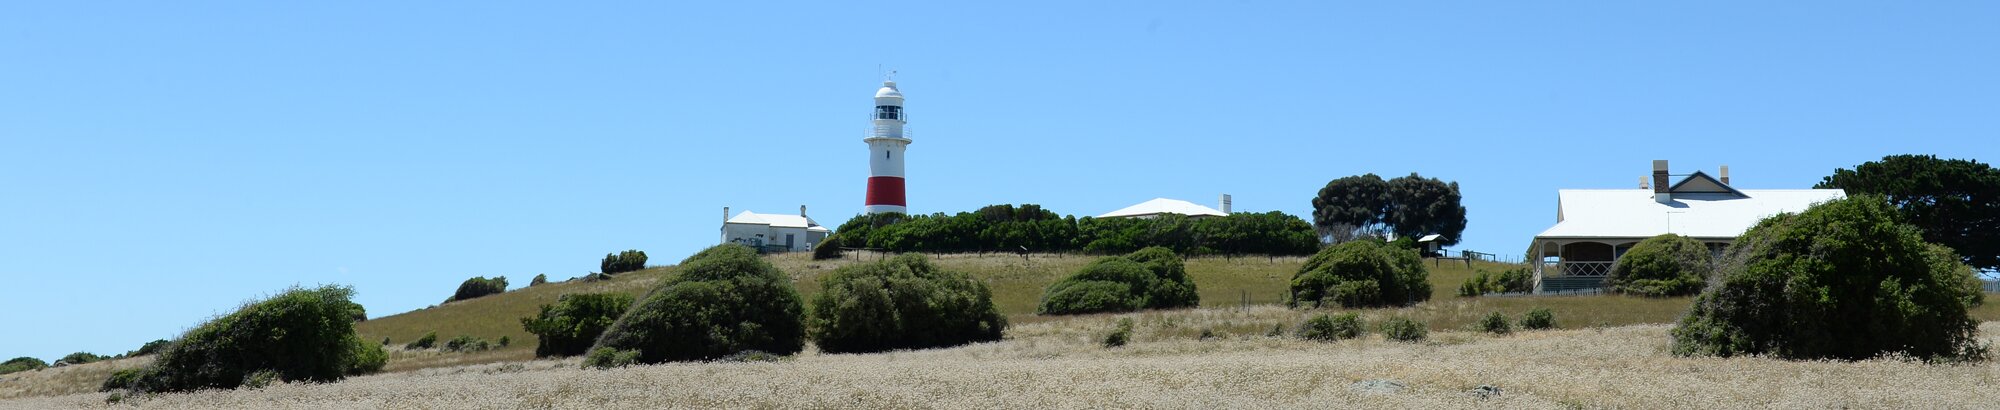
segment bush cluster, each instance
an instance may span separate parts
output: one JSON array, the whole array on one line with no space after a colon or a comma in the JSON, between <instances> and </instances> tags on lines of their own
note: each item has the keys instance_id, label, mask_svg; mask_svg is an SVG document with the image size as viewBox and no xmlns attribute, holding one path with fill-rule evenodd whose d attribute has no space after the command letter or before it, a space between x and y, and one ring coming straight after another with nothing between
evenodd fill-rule
<instances>
[{"instance_id":1,"label":"bush cluster","mask_svg":"<svg viewBox=\"0 0 2000 410\"><path fill-rule=\"evenodd\" d=\"M430 349L436 347L436 343L438 339L438 335L435 331L431 331L405 345L405 350L413 350Z\"/></svg>"},{"instance_id":2,"label":"bush cluster","mask_svg":"<svg viewBox=\"0 0 2000 410\"><path fill-rule=\"evenodd\" d=\"M600 335L627 310L634 300L631 296L620 293L587 293L583 294L566 294L559 297L556 303L549 305L542 305L538 316L520 319L526 332L537 335L539 343L536 348L536 357L555 357L580 355L585 354Z\"/></svg>"},{"instance_id":3,"label":"bush cluster","mask_svg":"<svg viewBox=\"0 0 2000 410\"><path fill-rule=\"evenodd\" d=\"M488 350L493 347L492 343L484 339L468 335L461 335L446 342L442 350L450 352L461 352L465 353L478 352Z\"/></svg>"},{"instance_id":4,"label":"bush cluster","mask_svg":"<svg viewBox=\"0 0 2000 410\"><path fill-rule=\"evenodd\" d=\"M941 213L928 215L878 214L860 215L839 226L838 245L882 249L895 252L953 253L958 252L1016 252L1024 250L1039 252L1081 251L1104 254L1123 253L1157 245L1182 254L1245 254L1306 255L1317 249L1318 243L1310 222L1278 212L1258 213L1237 213L1222 217L1191 218L1172 214L1151 218L1100 218L1065 216L1031 205L994 205L949 216Z\"/></svg>"},{"instance_id":5,"label":"bush cluster","mask_svg":"<svg viewBox=\"0 0 2000 410\"><path fill-rule=\"evenodd\" d=\"M351 302L352 288L324 285L313 289L293 288L265 300L249 303L235 312L199 325L160 352L152 365L136 376L131 376L126 387L142 391L188 391L206 388L237 388L253 373L267 371L284 380L324 382L337 380L348 375L378 370L387 354L375 355L381 347L361 341L354 331L352 317L357 305Z\"/></svg>"},{"instance_id":6,"label":"bush cluster","mask_svg":"<svg viewBox=\"0 0 2000 410\"><path fill-rule=\"evenodd\" d=\"M1298 336L1303 339L1325 341L1334 341L1357 338L1365 333L1362 320L1357 313L1350 312L1337 315L1318 315L1301 324L1298 329Z\"/></svg>"},{"instance_id":7,"label":"bush cluster","mask_svg":"<svg viewBox=\"0 0 2000 410\"><path fill-rule=\"evenodd\" d=\"M607 254L600 262L600 272L606 274L616 274L644 269L648 258L644 252L635 249L623 251L615 254Z\"/></svg>"},{"instance_id":8,"label":"bush cluster","mask_svg":"<svg viewBox=\"0 0 2000 410\"><path fill-rule=\"evenodd\" d=\"M962 272L941 270L920 254L904 254L885 261L841 267L822 280L822 291L813 300L811 333L815 343L822 351L830 353L868 352L953 346L969 343L1000 340L1007 321L992 302L990 289Z\"/></svg>"},{"instance_id":9,"label":"bush cluster","mask_svg":"<svg viewBox=\"0 0 2000 410\"><path fill-rule=\"evenodd\" d=\"M1695 239L1674 234L1665 234L1642 240L1619 258L1605 282L1612 292L1651 297L1667 297L1693 295L1701 291L1712 268L1712 256L1706 244Z\"/></svg>"},{"instance_id":10,"label":"bush cluster","mask_svg":"<svg viewBox=\"0 0 2000 410\"><path fill-rule=\"evenodd\" d=\"M32 357L17 357L0 364L0 374L5 374L26 371L38 370L48 367L48 363L40 359Z\"/></svg>"},{"instance_id":11,"label":"bush cluster","mask_svg":"<svg viewBox=\"0 0 2000 410\"><path fill-rule=\"evenodd\" d=\"M477 277L470 278L463 282L452 297L445 302L461 301L505 292L508 285L507 279L503 276L498 276L493 278Z\"/></svg>"},{"instance_id":12,"label":"bush cluster","mask_svg":"<svg viewBox=\"0 0 2000 410\"><path fill-rule=\"evenodd\" d=\"M529 285L530 287L542 285L548 283L546 274L538 274L532 278Z\"/></svg>"},{"instance_id":13,"label":"bush cluster","mask_svg":"<svg viewBox=\"0 0 2000 410\"><path fill-rule=\"evenodd\" d=\"M1400 317L1393 317L1383 321L1380 325L1380 331L1387 339L1406 342L1418 342L1427 338L1427 329L1425 324L1411 319Z\"/></svg>"},{"instance_id":14,"label":"bush cluster","mask_svg":"<svg viewBox=\"0 0 2000 410\"><path fill-rule=\"evenodd\" d=\"M1475 297L1490 293L1523 293L1532 291L1532 271L1526 267L1519 267L1495 272L1490 272L1484 269L1478 270L1475 275L1467 279L1459 288L1457 294L1462 297Z\"/></svg>"},{"instance_id":15,"label":"bush cluster","mask_svg":"<svg viewBox=\"0 0 2000 410\"><path fill-rule=\"evenodd\" d=\"M679 274L667 280L644 296L607 329L592 349L637 350L639 363L713 359L748 350L756 350L788 356L801 350L804 342L803 304L789 277L759 257L752 248L735 244L723 244L700 251L681 263Z\"/></svg>"},{"instance_id":16,"label":"bush cluster","mask_svg":"<svg viewBox=\"0 0 2000 410\"><path fill-rule=\"evenodd\" d=\"M1312 308L1337 305L1343 307L1407 306L1429 299L1432 290L1426 269L1415 251L1398 248L1378 240L1356 240L1329 247L1310 258L1292 278L1287 302L1289 306Z\"/></svg>"},{"instance_id":17,"label":"bush cluster","mask_svg":"<svg viewBox=\"0 0 2000 410\"><path fill-rule=\"evenodd\" d=\"M817 260L821 260L836 259L842 256L842 251L843 243L840 234L834 234L826 237L814 247L812 259Z\"/></svg>"},{"instance_id":18,"label":"bush cluster","mask_svg":"<svg viewBox=\"0 0 2000 410\"><path fill-rule=\"evenodd\" d=\"M107 357L87 352L77 352L66 355L58 360L52 365L56 367L91 363L107 359Z\"/></svg>"},{"instance_id":19,"label":"bush cluster","mask_svg":"<svg viewBox=\"0 0 2000 410\"><path fill-rule=\"evenodd\" d=\"M1947 247L1925 242L1916 228L1898 222L1897 213L1882 197L1858 196L1822 203L1797 214L1783 214L1763 220L1739 238L1719 264L1717 282L1705 289L1672 333L1675 354L1724 356L1762 354L1792 359L1866 359L1892 352L1925 359L1976 358L1984 354L1976 343L1977 326L1967 312L1984 301L1973 273Z\"/></svg>"},{"instance_id":20,"label":"bush cluster","mask_svg":"<svg viewBox=\"0 0 2000 410\"><path fill-rule=\"evenodd\" d=\"M1071 276L1053 284L1045 291L1037 313L1056 315L1132 311L1142 309L1167 309L1199 306L1199 297L1180 257L1167 248L1153 247L1140 250L1124 256L1105 257L1090 263Z\"/></svg>"}]
</instances>

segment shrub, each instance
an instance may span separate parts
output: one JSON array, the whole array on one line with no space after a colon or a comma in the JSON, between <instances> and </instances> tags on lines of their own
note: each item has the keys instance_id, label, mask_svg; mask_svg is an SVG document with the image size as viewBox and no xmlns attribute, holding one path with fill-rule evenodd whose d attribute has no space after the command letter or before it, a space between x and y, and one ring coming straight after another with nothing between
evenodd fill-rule
<instances>
[{"instance_id":1,"label":"shrub","mask_svg":"<svg viewBox=\"0 0 2000 410\"><path fill-rule=\"evenodd\" d=\"M1411 319L1400 317L1392 317L1380 323L1380 330L1387 339L1406 342L1418 342L1427 338L1427 329L1423 323Z\"/></svg>"},{"instance_id":2,"label":"shrub","mask_svg":"<svg viewBox=\"0 0 2000 410\"><path fill-rule=\"evenodd\" d=\"M812 260L821 260L836 259L841 257L843 244L840 235L837 234L826 237L813 248Z\"/></svg>"},{"instance_id":3,"label":"shrub","mask_svg":"<svg viewBox=\"0 0 2000 410\"><path fill-rule=\"evenodd\" d=\"M532 278L529 285L530 287L542 285L547 283L547 279L546 274L538 274Z\"/></svg>"},{"instance_id":4,"label":"shrub","mask_svg":"<svg viewBox=\"0 0 2000 410\"><path fill-rule=\"evenodd\" d=\"M430 331L417 339L405 345L405 350L411 350L430 349L435 347L438 337L436 331Z\"/></svg>"},{"instance_id":5,"label":"shrub","mask_svg":"<svg viewBox=\"0 0 2000 410\"><path fill-rule=\"evenodd\" d=\"M600 272L605 274L612 275L644 269L647 257L643 251L635 250L629 250L613 254L607 254L600 262Z\"/></svg>"},{"instance_id":6,"label":"shrub","mask_svg":"<svg viewBox=\"0 0 2000 410\"><path fill-rule=\"evenodd\" d=\"M487 350L492 346L488 341L469 335L462 335L446 342L444 346L443 350L453 352L477 352Z\"/></svg>"},{"instance_id":7,"label":"shrub","mask_svg":"<svg viewBox=\"0 0 2000 410\"><path fill-rule=\"evenodd\" d=\"M586 357L583 363L584 368L593 368L604 369L627 366L639 363L641 353L637 350L621 350L609 348L599 348L591 351Z\"/></svg>"},{"instance_id":8,"label":"shrub","mask_svg":"<svg viewBox=\"0 0 2000 410\"><path fill-rule=\"evenodd\" d=\"M53 365L57 367L72 365L85 364L105 360L106 357L87 352L77 352L65 356L56 361Z\"/></svg>"},{"instance_id":9,"label":"shrub","mask_svg":"<svg viewBox=\"0 0 2000 410\"><path fill-rule=\"evenodd\" d=\"M1496 272L1490 272L1483 269L1478 270L1476 274L1463 282L1457 292L1458 296L1465 297L1475 297L1490 293L1524 293L1532 290L1532 272L1525 266Z\"/></svg>"},{"instance_id":10,"label":"shrub","mask_svg":"<svg viewBox=\"0 0 2000 410\"><path fill-rule=\"evenodd\" d=\"M803 304L789 277L762 259L749 247L733 244L723 244L701 251L681 263L680 273L651 291L608 328L592 349L637 350L640 363L712 359L747 350L758 350L780 355L789 355L802 350L804 341Z\"/></svg>"},{"instance_id":11,"label":"shrub","mask_svg":"<svg viewBox=\"0 0 2000 410\"><path fill-rule=\"evenodd\" d=\"M508 336L503 336L498 339L496 343L498 347L502 347L503 348L509 346L511 343L511 338Z\"/></svg>"},{"instance_id":12,"label":"shrub","mask_svg":"<svg viewBox=\"0 0 2000 410\"><path fill-rule=\"evenodd\" d=\"M386 365L388 356L386 351L382 345L366 343L361 343L358 339L356 343L352 344L354 357L352 364L347 370L346 374L351 376L369 374L380 372Z\"/></svg>"},{"instance_id":13,"label":"shrub","mask_svg":"<svg viewBox=\"0 0 2000 410\"><path fill-rule=\"evenodd\" d=\"M1925 242L1916 228L1898 222L1896 211L1879 196L1858 196L1822 203L1797 214L1783 214L1763 220L1739 238L1721 262L1717 281L1702 293L1672 333L1674 354L1728 356L1743 354L1765 354L1788 359L1865 359L1892 352L1925 359L1977 358L1980 349L1975 343L1976 325L1967 312L1984 301L1977 282L1969 269L1948 248Z\"/></svg>"},{"instance_id":14,"label":"shrub","mask_svg":"<svg viewBox=\"0 0 2000 410\"><path fill-rule=\"evenodd\" d=\"M254 389L259 389L267 387L272 384L282 382L282 375L278 372L271 370L259 370L246 375L240 383L240 387Z\"/></svg>"},{"instance_id":15,"label":"shrub","mask_svg":"<svg viewBox=\"0 0 2000 410\"><path fill-rule=\"evenodd\" d=\"M144 344L138 349L125 355L130 357L155 354L167 347L171 342L163 339L159 339Z\"/></svg>"},{"instance_id":16,"label":"shrub","mask_svg":"<svg viewBox=\"0 0 2000 410\"><path fill-rule=\"evenodd\" d=\"M1666 297L1690 295L1700 292L1711 269L1712 259L1706 244L1695 239L1673 234L1664 234L1641 241L1617 260L1605 282L1612 292L1652 297Z\"/></svg>"},{"instance_id":17,"label":"shrub","mask_svg":"<svg viewBox=\"0 0 2000 410\"><path fill-rule=\"evenodd\" d=\"M48 363L40 359L32 357L17 357L0 364L0 374L5 374L26 371L38 370L48 367Z\"/></svg>"},{"instance_id":18,"label":"shrub","mask_svg":"<svg viewBox=\"0 0 2000 410\"><path fill-rule=\"evenodd\" d=\"M620 293L590 293L586 294L567 294L560 296L555 304L542 306L539 314L534 317L520 319L526 332L537 335L539 343L536 348L536 357L552 357L580 355L587 352L600 335L626 311L633 301L631 296Z\"/></svg>"},{"instance_id":19,"label":"shrub","mask_svg":"<svg viewBox=\"0 0 2000 410\"><path fill-rule=\"evenodd\" d=\"M1481 330L1490 333L1498 335L1505 335L1512 332L1511 325L1505 316L1496 311L1490 313L1482 318L1479 324Z\"/></svg>"},{"instance_id":20,"label":"shrub","mask_svg":"<svg viewBox=\"0 0 2000 410\"><path fill-rule=\"evenodd\" d=\"M1524 314L1520 320L1519 325L1522 329L1529 330L1542 330L1556 328L1552 312L1549 308L1537 307Z\"/></svg>"},{"instance_id":21,"label":"shrub","mask_svg":"<svg viewBox=\"0 0 2000 410\"><path fill-rule=\"evenodd\" d=\"M1359 240L1328 247L1309 259L1293 277L1287 302L1292 307L1319 307L1337 304L1344 307L1408 306L1429 299L1432 290L1427 278L1428 274L1416 252L1373 240Z\"/></svg>"},{"instance_id":22,"label":"shrub","mask_svg":"<svg viewBox=\"0 0 2000 410\"><path fill-rule=\"evenodd\" d=\"M1308 320L1299 327L1298 337L1309 340L1332 341L1357 338L1364 333L1361 320L1358 314L1350 312L1337 315L1318 315Z\"/></svg>"},{"instance_id":23,"label":"shrub","mask_svg":"<svg viewBox=\"0 0 2000 410\"><path fill-rule=\"evenodd\" d=\"M103 392L121 389L132 389L145 373L145 368L130 368L116 371L101 384L99 391Z\"/></svg>"},{"instance_id":24,"label":"shrub","mask_svg":"<svg viewBox=\"0 0 2000 410\"><path fill-rule=\"evenodd\" d=\"M953 346L969 343L1000 340L1007 321L993 303L989 288L964 273L938 269L920 254L905 254L880 262L846 266L835 270L822 281L822 291L813 300L811 333L815 343L822 351L830 353L868 352Z\"/></svg>"},{"instance_id":25,"label":"shrub","mask_svg":"<svg viewBox=\"0 0 2000 410\"><path fill-rule=\"evenodd\" d=\"M353 290L347 287L324 286L310 289L293 288L265 300L249 303L235 312L199 325L163 350L135 384L137 391L187 391L205 388L237 388L254 373L264 371L284 380L324 382L337 380L367 366L358 345L366 344L355 334L351 319Z\"/></svg>"},{"instance_id":26,"label":"shrub","mask_svg":"<svg viewBox=\"0 0 2000 410\"><path fill-rule=\"evenodd\" d=\"M1129 343L1134 326L1133 320L1129 318L1122 318L1118 323L1112 332L1105 337L1102 342L1102 346L1108 348L1124 346Z\"/></svg>"},{"instance_id":27,"label":"shrub","mask_svg":"<svg viewBox=\"0 0 2000 410\"><path fill-rule=\"evenodd\" d=\"M505 276L500 276L489 279L484 277L476 277L470 278L463 282L452 297L445 302L448 302L467 300L494 294L504 293L508 285Z\"/></svg>"},{"instance_id":28,"label":"shrub","mask_svg":"<svg viewBox=\"0 0 2000 410\"><path fill-rule=\"evenodd\" d=\"M1140 309L1164 309L1196 306L1200 301L1192 280L1187 277L1184 265L1179 256L1164 248L1151 247L1123 256L1105 257L1086 265L1076 273L1050 286L1045 292L1037 313L1055 315L1134 311Z\"/></svg>"}]
</instances>

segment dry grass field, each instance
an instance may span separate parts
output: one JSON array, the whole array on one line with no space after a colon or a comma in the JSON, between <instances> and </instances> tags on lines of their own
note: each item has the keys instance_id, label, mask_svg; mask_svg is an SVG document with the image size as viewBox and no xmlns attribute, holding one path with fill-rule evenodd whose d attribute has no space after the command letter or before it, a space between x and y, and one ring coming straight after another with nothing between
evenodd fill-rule
<instances>
[{"instance_id":1,"label":"dry grass field","mask_svg":"<svg viewBox=\"0 0 2000 410\"><path fill-rule=\"evenodd\" d=\"M1095 258L1059 255L945 255L932 258L941 266L966 271L991 286L998 306L1014 322L1003 341L949 349L858 355L823 355L811 350L780 362L671 364L610 370L580 370L575 361L532 360L533 339L517 322L564 293L617 291L638 294L675 273L672 267L656 267L606 281L554 283L357 323L364 338L392 340L391 357L385 373L321 385L283 384L259 390L150 396L124 402L150 408L606 408L923 407L946 408L1478 407L1565 408L1588 407L1790 407L1934 408L1981 407L2000 401L2000 368L1992 364L1938 365L1890 359L1855 362L1791 362L1758 358L1716 359L1675 358L1665 353L1667 327L1688 307L1689 298L1656 299L1604 296L1458 298L1451 292L1477 269L1500 270L1505 265L1437 263L1431 271L1434 299L1410 308L1360 310L1370 323L1397 315L1427 322L1433 337L1420 345L1394 342L1375 336L1331 344L1268 335L1330 310L1290 310L1277 305L1302 258L1192 258L1187 266L1202 295L1202 309L1050 318L1032 314L1043 288ZM113 370L144 365L145 357L0 376L0 408L103 407L107 395L94 390ZM1534 307L1550 307L1563 330L1492 336L1470 331L1477 318L1495 310L1514 317ZM809 299L818 289L820 277L840 266L879 257L871 254L818 262L796 253L771 257ZM444 339L462 335L515 340L508 348L471 354L400 350L402 344L430 330ZM1096 344L1120 317L1138 322L1133 345L1108 350ZM1987 340L2000 336L2000 306L1991 303L1975 311ZM1364 380L1393 380L1408 387L1393 393L1359 391L1351 385ZM1481 385L1499 386L1503 394L1480 400L1466 391Z\"/></svg>"},{"instance_id":2,"label":"dry grass field","mask_svg":"<svg viewBox=\"0 0 2000 410\"><path fill-rule=\"evenodd\" d=\"M1257 329L1294 321L1309 313L1265 306L1091 316L1042 321L1013 328L1006 340L949 349L831 356L811 351L779 362L670 364L606 370L582 370L574 360L550 360L443 367L359 377L333 384L281 384L261 389L133 397L111 406L102 392L0 401L0 408L423 408L427 409L542 408L1492 408L1977 408L2000 402L2000 368L1991 364L1939 365L1890 358L1856 362L1799 362L1754 358L1675 358L1665 352L1667 325L1639 325L1517 333L1506 337L1456 330L1436 331L1427 343L1400 343L1373 336L1331 344L1265 336ZM1096 343L1120 316L1139 321L1132 345L1107 349ZM1988 342L2000 333L2000 323L1981 327ZM1497 387L1500 394L1483 398L1473 392L1481 386ZM1198 329L1214 329L1219 336L1200 340ZM1374 320L1398 312L1381 311L1368 314Z\"/></svg>"}]
</instances>

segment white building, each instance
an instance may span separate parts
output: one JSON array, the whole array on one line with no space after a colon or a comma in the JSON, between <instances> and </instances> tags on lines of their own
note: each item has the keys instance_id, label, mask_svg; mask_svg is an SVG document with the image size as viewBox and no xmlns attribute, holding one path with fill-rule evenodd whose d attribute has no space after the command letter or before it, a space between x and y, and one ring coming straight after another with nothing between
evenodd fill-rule
<instances>
[{"instance_id":1,"label":"white building","mask_svg":"<svg viewBox=\"0 0 2000 410\"><path fill-rule=\"evenodd\" d=\"M1666 160L1655 160L1649 190L1643 181L1641 189L1565 189L1558 192L1558 223L1535 236L1530 253L1540 263L1534 263L1536 292L1565 290L1600 287L1615 261L1638 242L1657 235L1673 233L1705 242L1717 255L1739 236L1764 218L1779 214L1800 212L1817 203L1844 198L1844 191L1836 189L1798 189L1742 190L1731 187L1727 166L1722 167L1720 180L1698 170L1670 185Z\"/></svg>"},{"instance_id":2,"label":"white building","mask_svg":"<svg viewBox=\"0 0 2000 410\"><path fill-rule=\"evenodd\" d=\"M1193 218L1226 216L1230 213L1231 201L1229 195L1221 195L1220 204L1221 210L1211 208L1182 200L1162 198L1157 198L1097 216L1097 218L1152 218L1164 214L1178 214Z\"/></svg>"},{"instance_id":3,"label":"white building","mask_svg":"<svg viewBox=\"0 0 2000 410\"><path fill-rule=\"evenodd\" d=\"M831 230L820 225L805 214L806 207L801 205L799 215L771 214L762 214L746 211L729 218L729 208L724 208L725 221L721 229L723 243L737 243L753 247L765 252L778 251L807 251L812 249L830 234Z\"/></svg>"}]
</instances>

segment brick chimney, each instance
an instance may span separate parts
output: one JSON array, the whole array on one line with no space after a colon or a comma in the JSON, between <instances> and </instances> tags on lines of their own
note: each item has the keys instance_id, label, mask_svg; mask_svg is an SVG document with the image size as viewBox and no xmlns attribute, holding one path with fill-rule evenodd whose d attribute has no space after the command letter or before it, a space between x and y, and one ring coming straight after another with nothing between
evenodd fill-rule
<instances>
[{"instance_id":1,"label":"brick chimney","mask_svg":"<svg viewBox=\"0 0 2000 410\"><path fill-rule=\"evenodd\" d=\"M1727 165L1722 165L1720 168L1720 182L1724 185L1730 185L1731 181L1730 177L1729 168Z\"/></svg>"},{"instance_id":2,"label":"brick chimney","mask_svg":"<svg viewBox=\"0 0 2000 410\"><path fill-rule=\"evenodd\" d=\"M1652 181L1655 201L1664 204L1672 203L1672 199L1668 184L1669 177L1667 160L1653 160Z\"/></svg>"}]
</instances>

